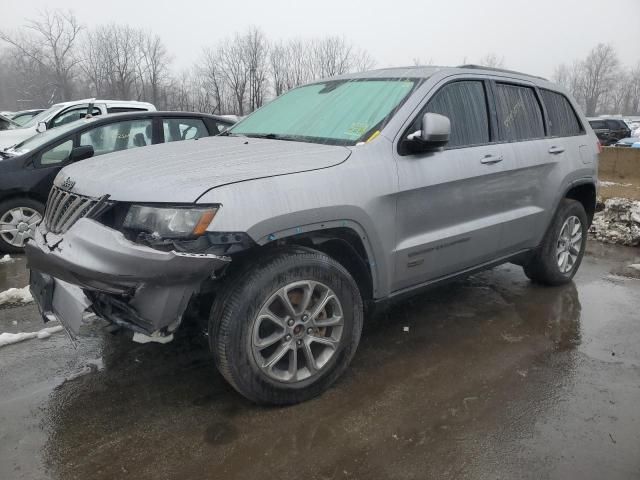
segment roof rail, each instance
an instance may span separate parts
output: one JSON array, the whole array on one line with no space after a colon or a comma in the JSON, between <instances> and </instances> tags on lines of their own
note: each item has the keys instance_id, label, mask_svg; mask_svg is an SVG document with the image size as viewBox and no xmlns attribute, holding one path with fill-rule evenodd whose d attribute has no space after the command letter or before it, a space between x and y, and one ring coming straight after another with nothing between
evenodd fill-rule
<instances>
[{"instance_id":1,"label":"roof rail","mask_svg":"<svg viewBox=\"0 0 640 480\"><path fill-rule=\"evenodd\" d=\"M479 69L498 72L505 73L515 74L540 79L545 81L549 81L546 78L539 76L529 74L512 70L505 69L492 67L488 67L480 65L474 64L463 64L465 65L460 65L456 68Z\"/></svg>"}]
</instances>

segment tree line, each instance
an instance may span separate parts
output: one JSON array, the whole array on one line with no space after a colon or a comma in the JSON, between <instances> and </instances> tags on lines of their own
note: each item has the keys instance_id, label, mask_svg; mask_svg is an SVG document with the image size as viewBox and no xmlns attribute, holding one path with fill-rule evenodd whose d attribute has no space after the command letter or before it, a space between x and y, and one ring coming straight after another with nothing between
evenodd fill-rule
<instances>
[{"instance_id":1,"label":"tree line","mask_svg":"<svg viewBox=\"0 0 640 480\"><path fill-rule=\"evenodd\" d=\"M57 10L42 12L38 18L27 21L25 27L17 31L0 30L0 74L0 104L2 108L21 109L44 107L56 102L82 98L132 99L152 102L160 109L197 111L243 115L261 106L267 99L313 79L373 68L374 62L370 55L344 38L335 36L274 42L269 40L262 31L254 27L203 49L199 58L192 67L176 73L172 67L172 57L159 35L129 25L108 24L89 29L80 24L72 12Z\"/></svg>"},{"instance_id":2,"label":"tree line","mask_svg":"<svg viewBox=\"0 0 640 480\"><path fill-rule=\"evenodd\" d=\"M82 98L132 99L153 102L159 109L200 111L214 113L244 115L263 105L265 101L292 88L316 79L372 68L376 63L367 51L359 48L343 37L331 36L320 38L271 41L260 29L253 27L202 49L200 56L192 67L176 73L173 64L173 59L159 35L139 28L120 24L108 24L86 29L70 11L54 10L43 12L36 18L27 21L23 28L13 31L0 29L0 107L14 110L49 106L56 102ZM608 113L640 114L640 62L633 68L622 66L612 45L598 44L585 58L556 67L553 80L568 88L589 116ZM504 67L504 58L491 53L480 59L479 64L494 67ZM416 58L413 63L432 63Z\"/></svg>"}]
</instances>

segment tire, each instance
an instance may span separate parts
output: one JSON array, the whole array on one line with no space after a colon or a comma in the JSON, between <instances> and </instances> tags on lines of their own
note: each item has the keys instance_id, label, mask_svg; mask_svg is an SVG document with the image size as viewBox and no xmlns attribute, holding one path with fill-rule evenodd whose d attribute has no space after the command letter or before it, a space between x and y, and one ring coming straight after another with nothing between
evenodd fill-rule
<instances>
[{"instance_id":1,"label":"tire","mask_svg":"<svg viewBox=\"0 0 640 480\"><path fill-rule=\"evenodd\" d=\"M44 214L44 206L41 202L25 197L19 197L10 199L0 203L0 251L7 253L24 253L24 240L30 236L25 234L25 231L17 230L24 228L22 224L27 224L19 220L17 225L14 224L18 216L11 212L22 212L21 215L26 216L29 212L37 214L28 224L33 228L42 218ZM16 227L15 231L8 229L13 226Z\"/></svg>"},{"instance_id":2,"label":"tire","mask_svg":"<svg viewBox=\"0 0 640 480\"><path fill-rule=\"evenodd\" d=\"M537 283L552 286L562 285L570 282L580 266L586 246L588 220L584 207L580 202L570 199L562 199L551 225L546 233L541 245L534 255L524 267L524 271L527 277ZM580 223L579 227L573 224L573 233L568 243L567 232L572 229L569 223L572 219L577 219ZM579 245L575 241L579 237ZM561 263L565 258L567 263ZM560 239L562 233L564 238ZM571 259L575 254L575 259Z\"/></svg>"},{"instance_id":3,"label":"tire","mask_svg":"<svg viewBox=\"0 0 640 480\"><path fill-rule=\"evenodd\" d=\"M311 399L328 389L348 367L358 346L363 324L363 305L360 293L352 277L342 265L323 253L302 247L272 250L267 256L251 263L225 279L225 286L216 296L209 319L209 343L217 367L228 382L241 394L254 403L272 405L291 405ZM289 315L282 298L287 297L296 315ZM267 368L269 359L276 357L286 351L279 361ZM308 304L306 321L301 312L308 297ZM280 338L274 344L264 348L271 338ZM324 298L328 299L319 313L313 310L322 307ZM311 361L307 355L318 355ZM282 288L290 288L285 294Z\"/></svg>"}]
</instances>

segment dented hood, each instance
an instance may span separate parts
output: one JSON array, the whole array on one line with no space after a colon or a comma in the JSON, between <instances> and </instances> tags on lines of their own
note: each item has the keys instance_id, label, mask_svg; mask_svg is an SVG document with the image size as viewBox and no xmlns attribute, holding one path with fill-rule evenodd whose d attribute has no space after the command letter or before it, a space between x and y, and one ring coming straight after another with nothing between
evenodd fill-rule
<instances>
[{"instance_id":1,"label":"dented hood","mask_svg":"<svg viewBox=\"0 0 640 480\"><path fill-rule=\"evenodd\" d=\"M68 178L75 183L72 192L97 198L108 194L112 200L134 202L150 202L187 203L194 202L208 190L223 185L261 178L295 173L334 166L346 160L351 152L347 147L287 141L238 137L219 136L136 148L96 157L65 167L57 176L54 183L59 186Z\"/></svg>"}]
</instances>

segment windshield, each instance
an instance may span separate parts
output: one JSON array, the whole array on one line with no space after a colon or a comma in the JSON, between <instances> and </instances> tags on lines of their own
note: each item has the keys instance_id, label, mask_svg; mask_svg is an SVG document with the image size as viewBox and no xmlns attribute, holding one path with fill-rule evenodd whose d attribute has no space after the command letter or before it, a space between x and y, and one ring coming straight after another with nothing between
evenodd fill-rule
<instances>
[{"instance_id":1,"label":"windshield","mask_svg":"<svg viewBox=\"0 0 640 480\"><path fill-rule=\"evenodd\" d=\"M355 80L338 80L308 85L291 90L258 110L229 130L230 134L324 143L339 145L353 145L368 138L382 128L416 85L416 79L359 79Z\"/></svg>"},{"instance_id":2,"label":"windshield","mask_svg":"<svg viewBox=\"0 0 640 480\"><path fill-rule=\"evenodd\" d=\"M37 133L25 140L7 149L7 153L14 155L21 155L33 150L58 137L62 137L69 131L84 123L90 122L92 119L81 119L53 129L47 130L42 133Z\"/></svg>"},{"instance_id":3,"label":"windshield","mask_svg":"<svg viewBox=\"0 0 640 480\"><path fill-rule=\"evenodd\" d=\"M26 128L30 127L35 126L41 121L45 121L55 112L60 109L60 104L56 104L38 114L30 119L20 127L14 127L17 128Z\"/></svg>"}]
</instances>

